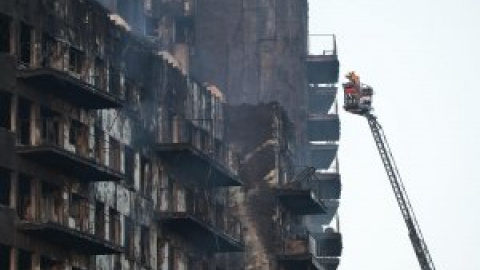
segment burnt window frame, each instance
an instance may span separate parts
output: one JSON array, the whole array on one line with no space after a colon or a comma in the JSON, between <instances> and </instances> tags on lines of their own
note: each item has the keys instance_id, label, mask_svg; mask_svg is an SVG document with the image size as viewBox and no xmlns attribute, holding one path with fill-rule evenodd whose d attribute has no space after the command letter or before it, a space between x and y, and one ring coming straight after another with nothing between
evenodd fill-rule
<instances>
[{"instance_id":1,"label":"burnt window frame","mask_svg":"<svg viewBox=\"0 0 480 270\"><path fill-rule=\"evenodd\" d=\"M116 244L120 244L121 234L121 226L120 213L117 209L110 207L109 206L108 213L109 233L109 237L110 241Z\"/></svg>"},{"instance_id":2,"label":"burnt window frame","mask_svg":"<svg viewBox=\"0 0 480 270\"><path fill-rule=\"evenodd\" d=\"M95 203L94 217L95 219L94 223L95 233L96 236L101 239L105 239L106 235L106 223L107 221L105 215L105 209L106 205L103 202L96 200Z\"/></svg>"},{"instance_id":3,"label":"burnt window frame","mask_svg":"<svg viewBox=\"0 0 480 270\"><path fill-rule=\"evenodd\" d=\"M32 65L32 60L34 59L33 54L34 50L33 45L33 34L34 28L30 25L22 21L20 24L19 35L18 39L19 43L18 60L20 64L20 65L28 67ZM24 43L26 43L25 45L24 47Z\"/></svg>"},{"instance_id":4,"label":"burnt window frame","mask_svg":"<svg viewBox=\"0 0 480 270\"><path fill-rule=\"evenodd\" d=\"M32 138L32 110L33 102L30 100L22 96L18 96L17 99L16 117L17 121L16 126L17 139L17 143L24 145L31 145L32 143L31 136ZM21 110L25 108L25 111Z\"/></svg>"},{"instance_id":5,"label":"burnt window frame","mask_svg":"<svg viewBox=\"0 0 480 270\"><path fill-rule=\"evenodd\" d=\"M140 248L140 263L144 266L148 268L150 268L150 256L151 252L150 239L150 230L148 226L142 226L144 225L140 226L140 242L139 240Z\"/></svg>"},{"instance_id":6,"label":"burnt window frame","mask_svg":"<svg viewBox=\"0 0 480 270\"><path fill-rule=\"evenodd\" d=\"M12 186L12 175L10 170L6 168L2 167L0 167L0 179L2 188L0 191L0 205L7 206L5 207L10 207L11 203L10 202Z\"/></svg>"},{"instance_id":7,"label":"burnt window frame","mask_svg":"<svg viewBox=\"0 0 480 270\"><path fill-rule=\"evenodd\" d=\"M32 199L33 191L32 184L34 179L28 175L20 173L18 177L17 202L17 214L21 220L34 220L33 205L33 197ZM27 195L26 197L26 193L28 193Z\"/></svg>"},{"instance_id":8,"label":"burnt window frame","mask_svg":"<svg viewBox=\"0 0 480 270\"><path fill-rule=\"evenodd\" d=\"M11 130L12 126L12 100L13 96L10 92L0 91L0 128L6 129L7 130Z\"/></svg>"},{"instance_id":9,"label":"burnt window frame","mask_svg":"<svg viewBox=\"0 0 480 270\"><path fill-rule=\"evenodd\" d=\"M84 71L86 60L85 52L79 49L72 46L69 46L68 53L68 70L79 76L82 76Z\"/></svg>"},{"instance_id":10,"label":"burnt window frame","mask_svg":"<svg viewBox=\"0 0 480 270\"><path fill-rule=\"evenodd\" d=\"M109 167L115 170L120 171L121 167L121 145L119 141L117 140L112 136L111 137L110 135L108 144L109 146Z\"/></svg>"},{"instance_id":11,"label":"burnt window frame","mask_svg":"<svg viewBox=\"0 0 480 270\"><path fill-rule=\"evenodd\" d=\"M132 219L131 218L126 216L124 220L124 238L125 244L124 242L125 255L128 260L133 260L135 257L135 226Z\"/></svg>"},{"instance_id":12,"label":"burnt window frame","mask_svg":"<svg viewBox=\"0 0 480 270\"><path fill-rule=\"evenodd\" d=\"M130 188L134 188L135 186L135 161L136 153L134 148L128 146L124 146L124 159L125 179L125 184Z\"/></svg>"}]
</instances>

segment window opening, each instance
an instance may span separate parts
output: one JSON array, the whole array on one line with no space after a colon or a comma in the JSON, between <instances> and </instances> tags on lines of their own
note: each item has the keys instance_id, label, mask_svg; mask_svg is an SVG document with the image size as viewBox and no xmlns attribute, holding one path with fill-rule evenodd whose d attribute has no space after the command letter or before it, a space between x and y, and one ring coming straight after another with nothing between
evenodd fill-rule
<instances>
[{"instance_id":1,"label":"window opening","mask_svg":"<svg viewBox=\"0 0 480 270\"><path fill-rule=\"evenodd\" d=\"M109 73L109 92L113 94L118 96L121 92L121 82L120 73L116 70L112 68L110 68Z\"/></svg>"},{"instance_id":2,"label":"window opening","mask_svg":"<svg viewBox=\"0 0 480 270\"><path fill-rule=\"evenodd\" d=\"M187 17L176 18L178 19L175 22L175 42L178 43L192 44L193 42L193 30L192 32L193 27L192 23L191 18Z\"/></svg>"},{"instance_id":3,"label":"window opening","mask_svg":"<svg viewBox=\"0 0 480 270\"><path fill-rule=\"evenodd\" d=\"M31 195L31 178L25 175L21 174L19 174L18 181L18 199L17 197L18 202L17 209L18 215L21 219L28 220L33 220L33 216Z\"/></svg>"},{"instance_id":4,"label":"window opening","mask_svg":"<svg viewBox=\"0 0 480 270\"><path fill-rule=\"evenodd\" d=\"M110 165L113 169L120 171L120 154L121 156L120 148L120 144L117 140L112 137L110 137L110 142L109 140L110 147L109 151Z\"/></svg>"},{"instance_id":5,"label":"window opening","mask_svg":"<svg viewBox=\"0 0 480 270\"><path fill-rule=\"evenodd\" d=\"M125 164L126 184L132 187L134 187L134 180L135 162L135 153L133 149L129 147L125 147Z\"/></svg>"},{"instance_id":6,"label":"window opening","mask_svg":"<svg viewBox=\"0 0 480 270\"><path fill-rule=\"evenodd\" d=\"M140 172L141 173L140 178L140 188L142 191L142 193L146 195L151 191L152 187L152 181L151 164L148 159L144 158L146 157L141 157L141 161Z\"/></svg>"},{"instance_id":7,"label":"window opening","mask_svg":"<svg viewBox=\"0 0 480 270\"><path fill-rule=\"evenodd\" d=\"M105 239L105 205L101 202L97 201L95 207L95 233L99 238L104 239Z\"/></svg>"},{"instance_id":8,"label":"window opening","mask_svg":"<svg viewBox=\"0 0 480 270\"><path fill-rule=\"evenodd\" d=\"M31 41L32 31L32 27L29 26L24 23L21 23L20 30L20 61L22 65L29 66L31 63L31 56L32 48L31 50L32 45Z\"/></svg>"},{"instance_id":9,"label":"window opening","mask_svg":"<svg viewBox=\"0 0 480 270\"><path fill-rule=\"evenodd\" d=\"M104 133L101 128L97 127L96 126L94 131L95 133L94 141L95 145L94 150L94 155L98 163L103 164L105 163L105 147Z\"/></svg>"},{"instance_id":10,"label":"window opening","mask_svg":"<svg viewBox=\"0 0 480 270\"><path fill-rule=\"evenodd\" d=\"M59 114L53 111L46 107L42 106L40 109L40 124L39 128L41 129L41 138L42 142L46 143L59 144L59 136L60 132L59 119Z\"/></svg>"},{"instance_id":11,"label":"window opening","mask_svg":"<svg viewBox=\"0 0 480 270\"><path fill-rule=\"evenodd\" d=\"M19 127L17 131L18 138L18 142L21 144L29 145L30 143L31 115L31 102L23 98L19 98L18 103L17 115L18 123Z\"/></svg>"},{"instance_id":12,"label":"window opening","mask_svg":"<svg viewBox=\"0 0 480 270\"><path fill-rule=\"evenodd\" d=\"M42 182L42 208L40 211L43 221L51 221L57 223L61 223L63 219L63 200L62 191L60 187L44 182Z\"/></svg>"},{"instance_id":13,"label":"window opening","mask_svg":"<svg viewBox=\"0 0 480 270\"><path fill-rule=\"evenodd\" d=\"M103 90L104 85L103 84L104 76L104 72L103 67L104 69L104 64L102 60L98 58L96 58L94 63L93 76L93 84L95 87Z\"/></svg>"},{"instance_id":14,"label":"window opening","mask_svg":"<svg viewBox=\"0 0 480 270\"><path fill-rule=\"evenodd\" d=\"M69 69L70 71L80 75L82 73L85 60L85 58L84 53L77 49L70 46L69 51Z\"/></svg>"},{"instance_id":15,"label":"window opening","mask_svg":"<svg viewBox=\"0 0 480 270\"><path fill-rule=\"evenodd\" d=\"M20 270L31 270L32 268L32 253L28 251L20 249L18 250L18 254L17 269Z\"/></svg>"},{"instance_id":16,"label":"window opening","mask_svg":"<svg viewBox=\"0 0 480 270\"><path fill-rule=\"evenodd\" d=\"M86 199L77 194L73 193L72 195L71 193L70 207L69 214L70 212L70 217L73 218L74 222L75 222L75 226L78 230L87 231L88 231L88 219L89 211L88 204Z\"/></svg>"},{"instance_id":17,"label":"window opening","mask_svg":"<svg viewBox=\"0 0 480 270\"><path fill-rule=\"evenodd\" d=\"M133 223L131 219L127 217L125 217L125 227L124 231L125 247L126 254L127 258L132 259L134 259L134 255L135 251L134 246L134 227Z\"/></svg>"},{"instance_id":18,"label":"window opening","mask_svg":"<svg viewBox=\"0 0 480 270\"><path fill-rule=\"evenodd\" d=\"M0 205L10 206L9 205L10 197L11 179L11 175L9 171L3 168L0 168Z\"/></svg>"},{"instance_id":19,"label":"window opening","mask_svg":"<svg viewBox=\"0 0 480 270\"><path fill-rule=\"evenodd\" d=\"M50 36L44 33L42 36L41 47L41 51L42 55L40 60L41 66L45 67L49 67L53 65L51 64L57 60L53 58L55 58L59 57L55 55L55 43L54 39Z\"/></svg>"},{"instance_id":20,"label":"window opening","mask_svg":"<svg viewBox=\"0 0 480 270\"><path fill-rule=\"evenodd\" d=\"M109 231L110 235L109 239L116 244L120 244L120 215L118 211L110 207L109 212Z\"/></svg>"},{"instance_id":21,"label":"window opening","mask_svg":"<svg viewBox=\"0 0 480 270\"><path fill-rule=\"evenodd\" d=\"M150 249L149 229L149 228L145 226L141 226L141 237L140 241L141 251L141 262L142 264L147 266L149 265Z\"/></svg>"},{"instance_id":22,"label":"window opening","mask_svg":"<svg viewBox=\"0 0 480 270\"><path fill-rule=\"evenodd\" d=\"M87 156L88 152L88 127L80 122L75 120L71 120L69 132L69 143L74 146L78 154L80 154L84 156Z\"/></svg>"},{"instance_id":23,"label":"window opening","mask_svg":"<svg viewBox=\"0 0 480 270\"><path fill-rule=\"evenodd\" d=\"M10 252L11 248L7 246L0 244L0 269L10 269Z\"/></svg>"},{"instance_id":24,"label":"window opening","mask_svg":"<svg viewBox=\"0 0 480 270\"><path fill-rule=\"evenodd\" d=\"M0 127L5 129L10 130L11 126L11 95L8 93L4 92L0 92ZM1 34L1 30L0 28L0 32Z\"/></svg>"},{"instance_id":25,"label":"window opening","mask_svg":"<svg viewBox=\"0 0 480 270\"><path fill-rule=\"evenodd\" d=\"M11 19L6 16L2 15L0 15L0 33L2 33L2 35L0 35L0 52L9 53L10 51L10 20Z\"/></svg>"}]
</instances>

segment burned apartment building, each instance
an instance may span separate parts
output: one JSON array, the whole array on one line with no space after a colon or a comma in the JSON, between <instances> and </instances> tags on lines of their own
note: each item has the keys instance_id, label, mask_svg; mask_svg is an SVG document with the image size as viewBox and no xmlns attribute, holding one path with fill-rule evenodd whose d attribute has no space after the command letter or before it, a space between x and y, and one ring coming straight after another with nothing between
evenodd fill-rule
<instances>
[{"instance_id":1,"label":"burned apartment building","mask_svg":"<svg viewBox=\"0 0 480 270\"><path fill-rule=\"evenodd\" d=\"M282 270L305 269L316 269L320 270L337 269L342 249L342 243L337 212L341 189L340 179L335 162L331 159L332 167L318 169L312 166L298 166L294 163L296 154L295 139L295 125L290 121L286 112L276 101L271 103L249 104L229 106L226 113L229 117L227 132L232 146L237 149L243 158L239 173L244 184L241 190L235 189L230 190L233 203L232 212L239 217L246 231L244 238L246 249L243 255L233 254L218 254L219 261L224 269L275 269Z\"/></svg>"},{"instance_id":2,"label":"burned apartment building","mask_svg":"<svg viewBox=\"0 0 480 270\"><path fill-rule=\"evenodd\" d=\"M240 269L337 269L341 248L341 241L336 214L340 192L340 179L336 155L339 127L335 93L339 67L335 50L308 56L307 1L131 0L2 0L0 4L0 241L0 269L103 269L219 270Z\"/></svg>"},{"instance_id":3,"label":"burned apartment building","mask_svg":"<svg viewBox=\"0 0 480 270\"><path fill-rule=\"evenodd\" d=\"M241 252L244 248L241 223L229 213L229 187L242 184L237 175L238 159L224 140L223 96L218 88L193 81L174 61L168 50L139 32L128 29L128 20L122 21L104 6L95 1L70 0L21 1L10 0L0 3L0 26L2 30L1 55L1 132L2 155L0 167L1 214L0 269L215 269L214 254L221 252Z\"/></svg>"},{"instance_id":4,"label":"burned apartment building","mask_svg":"<svg viewBox=\"0 0 480 270\"><path fill-rule=\"evenodd\" d=\"M221 1L217 0L202 0L196 9L195 34L195 51L191 63L191 73L202 81L209 81L223 89L227 96L228 137L234 147L242 156L241 178L245 183L240 193L233 189L232 197L235 205L232 211L237 213L245 228L244 236L246 248L242 264L236 254L221 254L227 269L337 269L342 248L342 242L337 212L341 188L337 155L340 126L336 97L339 68L335 35L308 33L308 2L304 0Z\"/></svg>"}]
</instances>

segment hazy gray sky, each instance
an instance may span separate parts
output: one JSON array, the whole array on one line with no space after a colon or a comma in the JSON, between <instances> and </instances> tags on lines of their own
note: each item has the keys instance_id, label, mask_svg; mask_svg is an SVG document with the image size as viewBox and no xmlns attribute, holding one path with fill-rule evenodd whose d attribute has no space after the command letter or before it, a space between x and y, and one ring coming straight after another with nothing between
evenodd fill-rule
<instances>
[{"instance_id":1,"label":"hazy gray sky","mask_svg":"<svg viewBox=\"0 0 480 270\"><path fill-rule=\"evenodd\" d=\"M355 70L360 74L362 81L373 86L376 92L374 99L375 112L384 128L415 212L438 270L455 269L480 270L480 220L479 216L480 196L480 142L480 125L477 119L480 99L480 0L437 1L347 0L310 0L310 33L336 33L342 75L349 70ZM341 112L341 148L339 152L343 189L340 213L344 247L340 270L394 270L419 269L406 229L365 119Z\"/></svg>"}]
</instances>

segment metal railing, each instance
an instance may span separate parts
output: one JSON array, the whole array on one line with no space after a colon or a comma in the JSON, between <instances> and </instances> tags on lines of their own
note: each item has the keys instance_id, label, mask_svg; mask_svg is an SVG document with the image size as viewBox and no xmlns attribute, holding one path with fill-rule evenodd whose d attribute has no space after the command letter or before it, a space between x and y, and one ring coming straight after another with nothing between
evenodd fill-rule
<instances>
[{"instance_id":1,"label":"metal railing","mask_svg":"<svg viewBox=\"0 0 480 270\"><path fill-rule=\"evenodd\" d=\"M320 240L319 233L313 233L308 230L306 226L300 225L294 225L289 227L284 231L283 236L284 241L283 244L283 252L286 254L295 254L306 253L310 254L315 258L321 258L332 257L328 251L321 245ZM327 234L332 232L325 231L323 234ZM292 244L293 241L296 244Z\"/></svg>"},{"instance_id":2,"label":"metal railing","mask_svg":"<svg viewBox=\"0 0 480 270\"><path fill-rule=\"evenodd\" d=\"M217 162L221 165L235 174L238 172L240 161L239 155L232 150L228 145L214 137L212 133L214 126L213 119L175 119L171 120L165 120L161 125L163 129L157 133L157 144L188 144L194 147Z\"/></svg>"},{"instance_id":3,"label":"metal railing","mask_svg":"<svg viewBox=\"0 0 480 270\"><path fill-rule=\"evenodd\" d=\"M186 193L185 200L172 206L173 210L166 210L165 213L182 213L190 215L204 223L217 229L229 236L240 242L243 242L243 227L239 219L232 215L229 211L228 207L200 193Z\"/></svg>"},{"instance_id":4,"label":"metal railing","mask_svg":"<svg viewBox=\"0 0 480 270\"><path fill-rule=\"evenodd\" d=\"M284 185L287 187L297 188L299 189L310 190L312 199L317 202L321 204L321 190L319 189L318 180L315 175L316 169L313 167L306 167L301 171L292 179Z\"/></svg>"},{"instance_id":5,"label":"metal railing","mask_svg":"<svg viewBox=\"0 0 480 270\"><path fill-rule=\"evenodd\" d=\"M33 206L29 198L25 198L17 211L22 222L29 222L43 224L55 224L78 232L87 234L91 236L102 240L111 242L117 245L121 246L120 233L121 222L120 214L112 215L108 212L103 211L99 213L95 206L85 201L80 202L76 205L72 205L72 201L64 200L61 196L58 190L56 197L53 193L45 195L40 199L40 203Z\"/></svg>"},{"instance_id":6,"label":"metal railing","mask_svg":"<svg viewBox=\"0 0 480 270\"><path fill-rule=\"evenodd\" d=\"M328 55L335 56L337 55L337 51L336 38L335 34L309 34L308 39L308 51L309 55Z\"/></svg>"},{"instance_id":7,"label":"metal railing","mask_svg":"<svg viewBox=\"0 0 480 270\"><path fill-rule=\"evenodd\" d=\"M66 121L65 119L52 117L53 118L46 118L22 120L17 120L17 143L21 145L37 146L50 145L57 146L82 157L103 165L107 166L114 170L119 171L121 170L119 162L115 162L120 157L120 143L117 150L112 146L113 142L109 142L103 137L103 133L97 134L90 132L90 127L79 122L75 121ZM107 154L109 154L109 165L107 165ZM115 154L119 156L116 158L112 157Z\"/></svg>"},{"instance_id":8,"label":"metal railing","mask_svg":"<svg viewBox=\"0 0 480 270\"><path fill-rule=\"evenodd\" d=\"M334 161L332 163L329 168L325 169L317 169L316 172L321 173L327 173L338 174L340 170L339 167L340 167L339 165L338 156L335 156Z\"/></svg>"}]
</instances>

